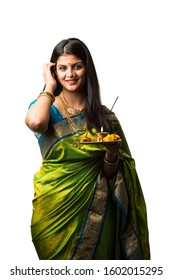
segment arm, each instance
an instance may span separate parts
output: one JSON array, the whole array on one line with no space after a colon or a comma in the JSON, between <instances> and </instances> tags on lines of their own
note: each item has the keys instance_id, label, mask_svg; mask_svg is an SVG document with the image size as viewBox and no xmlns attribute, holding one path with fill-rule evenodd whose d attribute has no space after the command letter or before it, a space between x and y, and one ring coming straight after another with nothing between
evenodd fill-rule
<instances>
[{"instance_id":1,"label":"arm","mask_svg":"<svg viewBox=\"0 0 173 280\"><path fill-rule=\"evenodd\" d=\"M117 152L114 156L110 154L106 153L104 158L103 165L103 169L105 174L108 179L109 179L113 178L116 174L118 169L119 163L119 156Z\"/></svg>"},{"instance_id":2,"label":"arm","mask_svg":"<svg viewBox=\"0 0 173 280\"><path fill-rule=\"evenodd\" d=\"M46 96L41 96L41 98L38 98L36 102L31 106L27 113L25 120L26 125L33 131L36 132L40 132L38 133L44 132L48 129L48 125L50 116L50 108L52 104L51 100ZM56 88L56 81L53 74L51 72L51 67L55 65L54 63L49 63L44 66L44 72L43 74L45 82L45 87L44 91L47 92L54 93L54 92Z\"/></svg>"},{"instance_id":3,"label":"arm","mask_svg":"<svg viewBox=\"0 0 173 280\"><path fill-rule=\"evenodd\" d=\"M44 96L41 98L37 99L37 100L30 108L27 113L25 120L26 125L32 130L32 131L41 133L47 130L49 121L50 115L51 100L49 99L45 96Z\"/></svg>"},{"instance_id":4,"label":"arm","mask_svg":"<svg viewBox=\"0 0 173 280\"><path fill-rule=\"evenodd\" d=\"M119 163L119 157L118 152L121 146L121 143L109 144L111 145L103 143L105 144L102 145L105 145L106 149L106 151L103 162L103 169L106 176L109 179L113 178L116 174L118 169Z\"/></svg>"}]
</instances>

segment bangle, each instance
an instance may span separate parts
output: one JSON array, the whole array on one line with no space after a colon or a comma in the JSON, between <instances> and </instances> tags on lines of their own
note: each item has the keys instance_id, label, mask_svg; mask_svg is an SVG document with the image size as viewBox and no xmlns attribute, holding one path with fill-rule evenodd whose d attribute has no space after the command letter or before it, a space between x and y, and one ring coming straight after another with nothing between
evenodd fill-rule
<instances>
[{"instance_id":1,"label":"bangle","mask_svg":"<svg viewBox=\"0 0 173 280\"><path fill-rule=\"evenodd\" d=\"M113 162L113 163L106 160L104 156L104 162L109 166L113 166L118 164L119 160L119 156L117 153L117 158L115 162Z\"/></svg>"},{"instance_id":2,"label":"bangle","mask_svg":"<svg viewBox=\"0 0 173 280\"><path fill-rule=\"evenodd\" d=\"M55 97L52 93L48 92L44 92L44 91L40 93L38 97L39 99L41 96L45 96L47 97L51 100L52 104L55 100Z\"/></svg>"}]
</instances>

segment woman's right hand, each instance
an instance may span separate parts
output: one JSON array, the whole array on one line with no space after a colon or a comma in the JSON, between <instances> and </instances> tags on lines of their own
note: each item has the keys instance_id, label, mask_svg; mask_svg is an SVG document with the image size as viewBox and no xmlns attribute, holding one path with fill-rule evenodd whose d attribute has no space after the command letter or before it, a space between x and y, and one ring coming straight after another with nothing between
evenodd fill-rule
<instances>
[{"instance_id":1,"label":"woman's right hand","mask_svg":"<svg viewBox=\"0 0 173 280\"><path fill-rule=\"evenodd\" d=\"M45 87L44 91L48 91L52 93L54 93L55 90L57 86L57 82L55 78L55 74L53 70L52 72L52 68L57 64L53 63L50 62L43 65L43 75L45 82Z\"/></svg>"}]
</instances>

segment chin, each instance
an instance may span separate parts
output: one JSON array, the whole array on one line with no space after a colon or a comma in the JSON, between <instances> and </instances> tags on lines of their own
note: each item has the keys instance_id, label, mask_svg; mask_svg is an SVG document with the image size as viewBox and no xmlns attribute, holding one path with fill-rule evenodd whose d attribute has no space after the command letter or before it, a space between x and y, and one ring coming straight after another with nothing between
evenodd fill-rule
<instances>
[{"instance_id":1,"label":"chin","mask_svg":"<svg viewBox=\"0 0 173 280\"><path fill-rule=\"evenodd\" d=\"M66 90L70 92L76 92L81 90L81 88L80 87L73 86L64 88Z\"/></svg>"}]
</instances>

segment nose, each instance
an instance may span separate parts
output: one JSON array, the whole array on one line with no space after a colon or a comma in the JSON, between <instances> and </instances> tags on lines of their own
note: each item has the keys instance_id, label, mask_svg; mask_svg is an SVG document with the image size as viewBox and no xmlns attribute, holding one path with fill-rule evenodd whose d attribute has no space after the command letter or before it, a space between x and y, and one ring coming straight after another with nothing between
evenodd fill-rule
<instances>
[{"instance_id":1,"label":"nose","mask_svg":"<svg viewBox=\"0 0 173 280\"><path fill-rule=\"evenodd\" d=\"M70 66L67 71L67 77L72 78L70 77L75 77L76 75L74 69L73 70Z\"/></svg>"}]
</instances>

